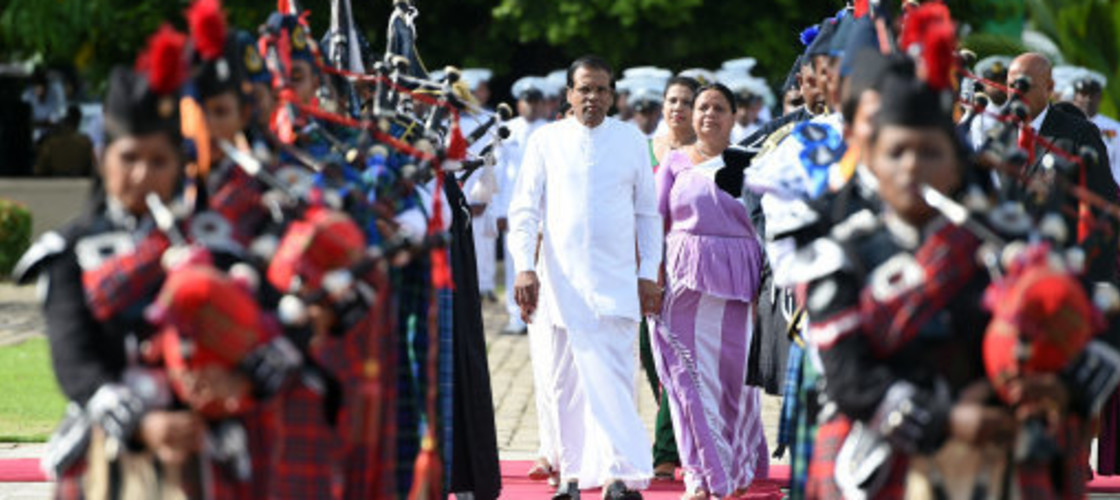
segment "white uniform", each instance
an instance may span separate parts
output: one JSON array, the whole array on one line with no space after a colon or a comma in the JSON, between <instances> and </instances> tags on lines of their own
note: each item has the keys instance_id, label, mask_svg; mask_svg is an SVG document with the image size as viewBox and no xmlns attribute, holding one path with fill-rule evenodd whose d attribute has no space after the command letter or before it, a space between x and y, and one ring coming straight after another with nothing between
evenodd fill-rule
<instances>
[{"instance_id":1,"label":"white uniform","mask_svg":"<svg viewBox=\"0 0 1120 500\"><path fill-rule=\"evenodd\" d=\"M559 463L558 435L555 399L551 386L553 361L550 329L541 326L542 320L529 326L530 360L532 364L534 380L534 393L537 412L539 445L538 457L546 460L555 468ZM528 140L540 127L546 124L546 120L529 121L520 116L507 124L511 136L503 143L498 160L499 195L493 205L498 218L508 218L508 210ZM506 306L510 318L507 328L516 330L527 327L520 318L521 312L513 294L516 272L508 234L505 243L505 254Z\"/></svg>"},{"instance_id":2,"label":"white uniform","mask_svg":"<svg viewBox=\"0 0 1120 500\"><path fill-rule=\"evenodd\" d=\"M1113 176L1115 181L1120 185L1120 123L1113 119L1097 113L1091 120L1100 130L1102 135L1102 139L1107 149L1108 158Z\"/></svg>"},{"instance_id":3,"label":"white uniform","mask_svg":"<svg viewBox=\"0 0 1120 500\"><path fill-rule=\"evenodd\" d=\"M493 207L496 218L508 218L508 210L514 187L520 169L525 147L529 138L537 129L546 124L546 120L538 120L530 122L521 116L506 123L511 135L503 143L499 153L497 168L497 172L500 189L498 194L493 203ZM506 304L508 313L510 317L510 328L523 326L520 321L520 309L515 300L513 292L515 273L510 251L508 236L505 242L505 258Z\"/></svg>"},{"instance_id":4,"label":"white uniform","mask_svg":"<svg viewBox=\"0 0 1120 500\"><path fill-rule=\"evenodd\" d=\"M1002 113L1003 108L1006 104L1006 101L1004 105L997 105L992 103L987 106L983 114L977 115L970 124L968 135L969 140L974 150L979 150L985 141L986 135L995 125L999 123L997 116Z\"/></svg>"},{"instance_id":5,"label":"white uniform","mask_svg":"<svg viewBox=\"0 0 1120 500\"><path fill-rule=\"evenodd\" d=\"M731 144L734 145L738 144L744 140L760 128L760 127L763 122L761 120L751 123L745 126L737 122L734 125L731 134Z\"/></svg>"},{"instance_id":6,"label":"white uniform","mask_svg":"<svg viewBox=\"0 0 1120 500\"><path fill-rule=\"evenodd\" d=\"M472 229L474 240L479 289L482 294L492 293L496 287L496 249L498 233L495 212L492 206L493 199L478 199L475 195L478 191L476 187L483 178L484 169L479 169L468 178L463 187L463 192L469 204L485 204L486 208L481 215L472 215ZM463 112L460 119L460 125L463 135L467 136L487 121L486 117ZM491 142L488 135L471 145L468 151L471 157L475 157Z\"/></svg>"},{"instance_id":7,"label":"white uniform","mask_svg":"<svg viewBox=\"0 0 1120 500\"><path fill-rule=\"evenodd\" d=\"M635 127L609 118L595 128L587 128L573 117L541 127L529 140L510 206L510 247L516 271L538 271L541 287L533 334L551 331L554 360L552 374L560 436L559 450L562 481L579 478L581 488L593 488L615 479L625 481L630 488L645 488L652 474L650 443L634 403L635 345L640 315L637 279L656 280L663 238L647 141ZM534 260L538 231L543 235L539 263Z\"/></svg>"}]
</instances>

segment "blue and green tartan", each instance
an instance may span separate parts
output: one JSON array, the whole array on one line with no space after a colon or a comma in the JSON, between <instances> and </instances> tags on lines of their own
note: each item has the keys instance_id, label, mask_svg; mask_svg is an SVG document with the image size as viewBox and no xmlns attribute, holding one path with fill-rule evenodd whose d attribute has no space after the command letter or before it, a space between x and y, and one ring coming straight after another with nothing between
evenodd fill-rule
<instances>
[{"instance_id":1,"label":"blue and green tartan","mask_svg":"<svg viewBox=\"0 0 1120 500\"><path fill-rule=\"evenodd\" d=\"M399 495L406 497L412 486L415 461L420 450L421 431L420 423L424 405L424 389L426 385L426 372L422 368L422 362L426 359L428 346L428 321L430 274L427 258L415 260L406 267L393 270L394 288L397 292L398 328L399 341L398 362L399 370L397 410L398 433L397 440L397 490Z\"/></svg>"},{"instance_id":2,"label":"blue and green tartan","mask_svg":"<svg viewBox=\"0 0 1120 500\"><path fill-rule=\"evenodd\" d=\"M448 288L437 289L438 298L439 352L439 418L442 425L442 441L440 445L442 450L445 480L443 484L444 494L448 494L450 480L452 476L453 448L454 359L453 344L453 290Z\"/></svg>"}]
</instances>

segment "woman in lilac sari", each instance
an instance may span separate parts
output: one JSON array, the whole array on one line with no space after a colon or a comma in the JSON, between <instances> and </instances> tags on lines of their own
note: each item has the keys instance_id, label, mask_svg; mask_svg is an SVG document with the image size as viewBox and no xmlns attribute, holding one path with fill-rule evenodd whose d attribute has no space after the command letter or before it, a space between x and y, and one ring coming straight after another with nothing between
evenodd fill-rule
<instances>
[{"instance_id":1,"label":"woman in lilac sari","mask_svg":"<svg viewBox=\"0 0 1120 500\"><path fill-rule=\"evenodd\" d=\"M754 479L768 476L768 452L761 420L761 400L757 389L744 385L763 253L745 207L736 197L718 188L712 174L722 165L722 152L728 147L735 109L733 94L721 84L705 86L695 96L693 122L699 140L691 146L668 153L658 173L659 209L666 222L666 296L653 344L658 373L667 392L684 473L688 500L742 495Z\"/></svg>"}]
</instances>

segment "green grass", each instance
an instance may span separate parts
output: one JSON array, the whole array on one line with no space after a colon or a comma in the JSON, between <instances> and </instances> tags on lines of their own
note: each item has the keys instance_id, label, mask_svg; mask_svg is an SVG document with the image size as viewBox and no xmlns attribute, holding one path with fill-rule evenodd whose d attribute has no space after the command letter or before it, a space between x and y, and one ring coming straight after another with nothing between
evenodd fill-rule
<instances>
[{"instance_id":1,"label":"green grass","mask_svg":"<svg viewBox=\"0 0 1120 500\"><path fill-rule=\"evenodd\" d=\"M46 338L36 338L14 345L0 348L0 442L37 442L46 440L63 415L66 403L58 388L50 364L49 349Z\"/></svg>"}]
</instances>

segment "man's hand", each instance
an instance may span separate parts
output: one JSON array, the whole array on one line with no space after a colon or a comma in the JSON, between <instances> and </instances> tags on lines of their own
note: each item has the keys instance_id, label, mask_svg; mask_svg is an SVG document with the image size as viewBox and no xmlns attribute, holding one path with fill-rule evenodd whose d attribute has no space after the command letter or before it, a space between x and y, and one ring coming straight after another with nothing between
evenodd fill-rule
<instances>
[{"instance_id":1,"label":"man's hand","mask_svg":"<svg viewBox=\"0 0 1120 500\"><path fill-rule=\"evenodd\" d=\"M638 279L638 289L641 306L642 315L647 316L656 315L660 313L662 305L663 290L656 282L645 279Z\"/></svg>"},{"instance_id":2,"label":"man's hand","mask_svg":"<svg viewBox=\"0 0 1120 500\"><path fill-rule=\"evenodd\" d=\"M954 405L950 413L949 430L949 435L966 443L977 445L987 443L1000 444L1009 443L1014 438L1018 426L1015 417L1007 408L986 406L976 402L962 401Z\"/></svg>"},{"instance_id":3,"label":"man's hand","mask_svg":"<svg viewBox=\"0 0 1120 500\"><path fill-rule=\"evenodd\" d=\"M1061 380L1057 375L1049 374L1028 374L1010 382L1009 387L1010 402L1016 409L1016 413L1020 420L1025 420L1031 416L1040 415L1044 416L1051 425L1056 427L1064 416L1069 403L1069 394Z\"/></svg>"},{"instance_id":4,"label":"man's hand","mask_svg":"<svg viewBox=\"0 0 1120 500\"><path fill-rule=\"evenodd\" d=\"M200 450L203 442L204 424L198 415L189 411L154 411L145 415L140 425L139 436L141 440L157 457L161 462L171 465L178 465L184 463L190 455Z\"/></svg>"},{"instance_id":5,"label":"man's hand","mask_svg":"<svg viewBox=\"0 0 1120 500\"><path fill-rule=\"evenodd\" d=\"M500 232L507 232L509 228L508 222L508 218L504 217L499 217L496 222L497 228Z\"/></svg>"},{"instance_id":6,"label":"man's hand","mask_svg":"<svg viewBox=\"0 0 1120 500\"><path fill-rule=\"evenodd\" d=\"M471 204L470 206L471 212L473 217L478 217L482 216L485 212L487 204Z\"/></svg>"},{"instance_id":7,"label":"man's hand","mask_svg":"<svg viewBox=\"0 0 1120 500\"><path fill-rule=\"evenodd\" d=\"M540 285L535 271L524 271L517 274L515 279L514 288L515 300L522 312L522 319L528 322L535 311L538 302Z\"/></svg>"}]
</instances>

